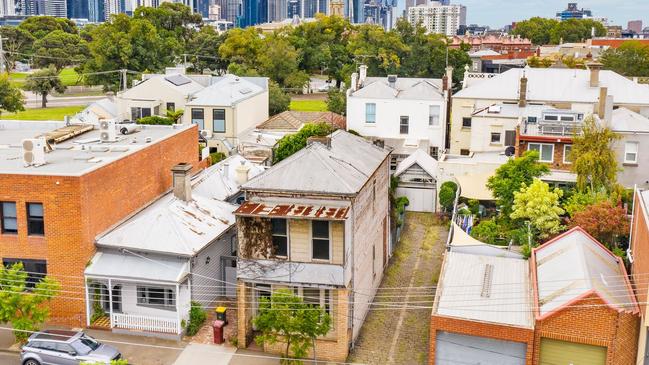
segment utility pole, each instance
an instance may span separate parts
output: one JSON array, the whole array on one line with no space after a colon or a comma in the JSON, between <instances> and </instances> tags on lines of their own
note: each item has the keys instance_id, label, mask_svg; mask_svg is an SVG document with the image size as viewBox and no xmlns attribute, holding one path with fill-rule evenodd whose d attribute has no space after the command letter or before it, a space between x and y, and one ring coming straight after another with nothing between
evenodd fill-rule
<instances>
[{"instance_id":1,"label":"utility pole","mask_svg":"<svg viewBox=\"0 0 649 365\"><path fill-rule=\"evenodd\" d=\"M126 91L127 89L127 70L125 69L121 69L120 72L122 76L122 91Z\"/></svg>"}]
</instances>

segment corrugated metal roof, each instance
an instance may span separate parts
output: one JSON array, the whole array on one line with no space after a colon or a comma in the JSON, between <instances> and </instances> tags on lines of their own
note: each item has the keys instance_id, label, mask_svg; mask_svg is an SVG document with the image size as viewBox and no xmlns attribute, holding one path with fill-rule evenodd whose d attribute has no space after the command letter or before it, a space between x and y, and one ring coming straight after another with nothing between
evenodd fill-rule
<instances>
[{"instance_id":1,"label":"corrugated metal roof","mask_svg":"<svg viewBox=\"0 0 649 365\"><path fill-rule=\"evenodd\" d=\"M279 217L300 218L322 219L333 220L345 220L350 207L330 207L318 205L313 205L269 203L245 201L235 212L236 215L253 216Z\"/></svg>"},{"instance_id":2,"label":"corrugated metal roof","mask_svg":"<svg viewBox=\"0 0 649 365\"><path fill-rule=\"evenodd\" d=\"M85 270L85 275L89 276L132 279L145 280L174 283L179 282L189 273L189 259L175 258L164 256L153 256L149 259L125 253L121 253L117 251L107 250L97 252L93 257L90 264Z\"/></svg>"},{"instance_id":3,"label":"corrugated metal roof","mask_svg":"<svg viewBox=\"0 0 649 365\"><path fill-rule=\"evenodd\" d=\"M387 78L369 77L365 81L363 87L351 93L351 97L369 98L390 99L433 100L443 100L444 94L442 87L442 81L438 79L412 78L397 78L393 88L389 83Z\"/></svg>"},{"instance_id":4,"label":"corrugated metal roof","mask_svg":"<svg viewBox=\"0 0 649 365\"><path fill-rule=\"evenodd\" d=\"M523 259L470 254L451 251L446 254L437 289L437 295L434 313L441 315L473 320L489 322L529 328L533 326L532 298L529 277L528 262Z\"/></svg>"},{"instance_id":5,"label":"corrugated metal roof","mask_svg":"<svg viewBox=\"0 0 649 365\"><path fill-rule=\"evenodd\" d=\"M624 107L613 110L611 121L611 129L616 132L640 132L649 133L649 118L625 108Z\"/></svg>"},{"instance_id":6,"label":"corrugated metal roof","mask_svg":"<svg viewBox=\"0 0 649 365\"><path fill-rule=\"evenodd\" d=\"M394 176L398 176L407 170L412 166L416 164L429 174L433 178L437 179L438 173L438 162L432 157L421 149L418 149L400 163L397 166Z\"/></svg>"},{"instance_id":7,"label":"corrugated metal roof","mask_svg":"<svg viewBox=\"0 0 649 365\"><path fill-rule=\"evenodd\" d=\"M596 292L604 300L618 310L635 310L635 298L626 279L626 271L619 263L620 259L580 228L576 227L535 249L533 253L536 264L539 314L542 316L559 309L581 296L591 292Z\"/></svg>"},{"instance_id":8,"label":"corrugated metal roof","mask_svg":"<svg viewBox=\"0 0 649 365\"><path fill-rule=\"evenodd\" d=\"M239 77L235 75L227 74L221 79L193 95L193 99L185 105L190 106L200 106L204 105L227 106L232 106L242 101L262 93L265 90L260 86L244 78Z\"/></svg>"},{"instance_id":9,"label":"corrugated metal roof","mask_svg":"<svg viewBox=\"0 0 649 365\"><path fill-rule=\"evenodd\" d=\"M274 166L242 186L246 190L276 191L350 195L358 193L370 177L383 162L389 154L388 150L376 146L363 138L338 129L331 136L330 148L320 143L312 143Z\"/></svg>"}]
</instances>

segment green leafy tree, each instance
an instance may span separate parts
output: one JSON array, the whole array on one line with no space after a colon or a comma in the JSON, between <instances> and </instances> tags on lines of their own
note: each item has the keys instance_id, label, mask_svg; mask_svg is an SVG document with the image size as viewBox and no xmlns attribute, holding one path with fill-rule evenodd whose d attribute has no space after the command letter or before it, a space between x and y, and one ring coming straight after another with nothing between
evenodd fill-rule
<instances>
[{"instance_id":1,"label":"green leafy tree","mask_svg":"<svg viewBox=\"0 0 649 365\"><path fill-rule=\"evenodd\" d=\"M32 53L32 48L35 38L27 31L18 27L4 26L0 28L0 35L3 39L4 56L5 64L5 69L9 72L13 71L16 61L24 61L28 60L28 55Z\"/></svg>"},{"instance_id":2,"label":"green leafy tree","mask_svg":"<svg viewBox=\"0 0 649 365\"><path fill-rule=\"evenodd\" d=\"M277 83L271 80L269 83L269 115L275 115L280 113L289 109L291 99L289 95L283 91Z\"/></svg>"},{"instance_id":3,"label":"green leafy tree","mask_svg":"<svg viewBox=\"0 0 649 365\"><path fill-rule=\"evenodd\" d=\"M615 204L608 200L604 200L591 205L586 209L576 212L570 220L570 226L575 227L579 226L585 230L595 238L612 250L619 247L619 237L626 237L629 233L629 220L626 209L620 204Z\"/></svg>"},{"instance_id":4,"label":"green leafy tree","mask_svg":"<svg viewBox=\"0 0 649 365\"><path fill-rule=\"evenodd\" d=\"M60 289L60 284L55 280L49 277L45 277L31 288L29 288L28 273L24 271L22 263L18 263L8 267L0 264L0 323L10 323L14 329L14 335L19 342L25 342L29 336L31 331L38 331L41 325L46 321L49 316L49 309L47 305Z\"/></svg>"},{"instance_id":5,"label":"green leafy tree","mask_svg":"<svg viewBox=\"0 0 649 365\"><path fill-rule=\"evenodd\" d=\"M385 32L381 26L364 24L357 27L350 37L349 43L347 47L354 60L358 63L365 63L368 67L368 75L376 75L399 74L401 63L401 55L405 54L408 50L408 46L404 43L397 33L393 32Z\"/></svg>"},{"instance_id":6,"label":"green leafy tree","mask_svg":"<svg viewBox=\"0 0 649 365\"><path fill-rule=\"evenodd\" d=\"M458 187L456 183L452 181L445 181L441 186L438 194L439 196L439 204L443 207L444 211L448 212L452 210L455 200L456 194Z\"/></svg>"},{"instance_id":7,"label":"green leafy tree","mask_svg":"<svg viewBox=\"0 0 649 365\"><path fill-rule=\"evenodd\" d=\"M210 70L214 71L226 69L228 65L218 55L218 49L225 39L225 35L218 34L213 26L203 26L189 41L187 49L188 56L187 60L192 66L193 71L201 74L206 70Z\"/></svg>"},{"instance_id":8,"label":"green leafy tree","mask_svg":"<svg viewBox=\"0 0 649 365\"><path fill-rule=\"evenodd\" d=\"M558 188L551 190L548 184L540 180L535 178L531 185L523 183L520 191L514 193L514 199L513 210L510 216L513 219L528 221L540 238L546 238L551 235L559 232L564 228L561 224L561 217L565 212L560 206L559 201L563 194L562 190Z\"/></svg>"},{"instance_id":9,"label":"green leafy tree","mask_svg":"<svg viewBox=\"0 0 649 365\"><path fill-rule=\"evenodd\" d=\"M537 178L549 172L549 167L543 164L538 161L539 155L537 151L527 151L520 157L512 159L497 169L495 175L488 179L487 186L492 192L497 201L498 206L502 209L501 213L503 217L508 218L512 211L512 204L514 200L514 194L519 191L524 184L528 185L532 183L534 178Z\"/></svg>"},{"instance_id":10,"label":"green leafy tree","mask_svg":"<svg viewBox=\"0 0 649 365\"><path fill-rule=\"evenodd\" d=\"M67 33L61 30L56 30L37 40L33 46L35 56L34 61L34 66L40 68L45 68L52 64L59 71L66 66L77 64L86 58L88 54L88 48L86 42L77 34L73 34Z\"/></svg>"},{"instance_id":11,"label":"green leafy tree","mask_svg":"<svg viewBox=\"0 0 649 365\"><path fill-rule=\"evenodd\" d=\"M47 96L53 92L63 93L66 89L66 86L62 83L57 70L52 66L49 67L36 72L35 72L27 77L24 88L42 96L42 108L46 108L47 104Z\"/></svg>"},{"instance_id":12,"label":"green leafy tree","mask_svg":"<svg viewBox=\"0 0 649 365\"><path fill-rule=\"evenodd\" d=\"M326 104L327 106L327 110L341 115L346 115L346 95L344 92L337 89L330 89L327 94Z\"/></svg>"},{"instance_id":13,"label":"green leafy tree","mask_svg":"<svg viewBox=\"0 0 649 365\"><path fill-rule=\"evenodd\" d=\"M605 68L616 72L622 75L629 76L645 77L649 76L649 46L638 41L630 41L622 43L621 47L608 49L601 55L600 60Z\"/></svg>"},{"instance_id":14,"label":"green leafy tree","mask_svg":"<svg viewBox=\"0 0 649 365\"><path fill-rule=\"evenodd\" d=\"M512 34L521 36L531 40L533 44L539 45L552 44L558 44L562 42L580 42L591 37L592 29L595 28L595 36L600 37L606 35L606 29L600 22L589 19L573 19L562 21L538 17L534 17L528 20L517 22Z\"/></svg>"},{"instance_id":15,"label":"green leafy tree","mask_svg":"<svg viewBox=\"0 0 649 365\"><path fill-rule=\"evenodd\" d=\"M501 235L501 230L497 222L493 220L482 220L476 225L472 228L471 232L471 236L483 242L491 244L496 244Z\"/></svg>"},{"instance_id":16,"label":"green leafy tree","mask_svg":"<svg viewBox=\"0 0 649 365\"><path fill-rule=\"evenodd\" d=\"M75 23L68 19L62 18L57 18L50 16L33 16L27 18L19 24L18 28L29 32L34 38L38 39L42 38L55 31L59 30L71 34L78 34L78 29Z\"/></svg>"},{"instance_id":17,"label":"green leafy tree","mask_svg":"<svg viewBox=\"0 0 649 365\"><path fill-rule=\"evenodd\" d=\"M182 117L184 113L184 110L180 109L178 110L173 111L171 110L167 110L166 113L166 118L167 118L173 121L173 123L174 123L178 124Z\"/></svg>"},{"instance_id":18,"label":"green leafy tree","mask_svg":"<svg viewBox=\"0 0 649 365\"><path fill-rule=\"evenodd\" d=\"M314 136L325 136L334 131L331 125L326 123L307 123L296 133L287 135L281 138L277 143L273 151L273 162L276 163L292 155L306 146L308 138Z\"/></svg>"},{"instance_id":19,"label":"green leafy tree","mask_svg":"<svg viewBox=\"0 0 649 365\"><path fill-rule=\"evenodd\" d=\"M284 87L293 89L296 92L301 92L302 88L309 82L309 76L305 72L298 69L299 64L298 59L298 52L284 35L279 33L275 33L267 36L263 39L261 48L258 53L256 62L258 71Z\"/></svg>"},{"instance_id":20,"label":"green leafy tree","mask_svg":"<svg viewBox=\"0 0 649 365\"><path fill-rule=\"evenodd\" d=\"M259 32L255 27L249 27L244 29L240 28L236 28L229 31L226 38L219 48L218 52L220 57L229 64L233 63L237 63L254 70L257 66L257 59L263 45Z\"/></svg>"},{"instance_id":21,"label":"green leafy tree","mask_svg":"<svg viewBox=\"0 0 649 365\"><path fill-rule=\"evenodd\" d=\"M191 8L181 3L167 2L163 2L157 7L140 7L136 8L133 14L134 19L145 20L151 23L161 37L178 43L178 47L177 51L183 51L195 35L196 31L202 24L202 18L200 13L193 12ZM187 51L192 49L187 47Z\"/></svg>"},{"instance_id":22,"label":"green leafy tree","mask_svg":"<svg viewBox=\"0 0 649 365\"><path fill-rule=\"evenodd\" d=\"M331 328L331 316L318 306L306 303L299 297L293 294L291 290L285 289L280 289L273 292L270 298L260 298L258 314L253 320L254 325L261 334L257 336L255 340L260 346L281 343L285 343L282 363L291 363L290 358L302 359L308 355L308 351L314 344L317 337L326 335Z\"/></svg>"},{"instance_id":23,"label":"green leafy tree","mask_svg":"<svg viewBox=\"0 0 649 365\"><path fill-rule=\"evenodd\" d=\"M572 169L577 175L577 188L582 192L589 188L592 191L599 191L603 189L610 191L615 187L618 169L615 153L612 148L613 143L620 137L611 130L598 122L593 116L589 116L583 121L581 133L573 137L573 145L571 153L573 157Z\"/></svg>"},{"instance_id":24,"label":"green leafy tree","mask_svg":"<svg viewBox=\"0 0 649 365\"><path fill-rule=\"evenodd\" d=\"M7 74L2 74L0 77L0 115L2 111L15 112L24 110L24 103L22 94L20 90L12 84Z\"/></svg>"},{"instance_id":25,"label":"green leafy tree","mask_svg":"<svg viewBox=\"0 0 649 365\"><path fill-rule=\"evenodd\" d=\"M607 200L610 197L603 191L593 192L588 189L585 192L575 191L564 201L563 207L566 212L570 217L574 217L575 214L582 211L586 209L590 206L597 203Z\"/></svg>"}]
</instances>

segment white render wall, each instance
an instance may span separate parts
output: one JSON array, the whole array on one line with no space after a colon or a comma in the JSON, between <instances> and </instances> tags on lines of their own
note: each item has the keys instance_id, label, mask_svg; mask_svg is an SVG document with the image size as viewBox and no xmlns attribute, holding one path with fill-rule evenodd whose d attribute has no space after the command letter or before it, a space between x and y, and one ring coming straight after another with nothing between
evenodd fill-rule
<instances>
[{"instance_id":1,"label":"white render wall","mask_svg":"<svg viewBox=\"0 0 649 365\"><path fill-rule=\"evenodd\" d=\"M213 303L216 297L223 295L223 283L222 273L221 256L231 256L231 249L230 244L233 236L236 242L236 227L234 226L227 231L217 240L211 243L192 260L192 276L191 281L192 287L191 294L192 300L199 302L204 306L208 306ZM233 282L233 288L236 287L236 282ZM209 263L206 262L209 256Z\"/></svg>"},{"instance_id":2,"label":"white render wall","mask_svg":"<svg viewBox=\"0 0 649 365\"><path fill-rule=\"evenodd\" d=\"M486 117L472 117L471 138L470 150L473 152L504 152L505 148L505 131L510 130L515 131L519 122L518 118ZM492 132L501 134L501 139L499 144L491 143L491 134Z\"/></svg>"},{"instance_id":3,"label":"white render wall","mask_svg":"<svg viewBox=\"0 0 649 365\"><path fill-rule=\"evenodd\" d=\"M113 287L118 284L122 285L122 313L129 315L139 315L175 319L177 316L175 308L169 310L161 309L153 307L137 305L137 287L141 286L171 289L175 290L175 285L165 285L145 283L127 282L122 282L114 280L112 282ZM181 298L176 294L176 300Z\"/></svg>"},{"instance_id":4,"label":"white render wall","mask_svg":"<svg viewBox=\"0 0 649 365\"><path fill-rule=\"evenodd\" d=\"M428 139L431 147L436 146L442 151L445 147L446 104L444 100L429 100L379 99L362 98L351 96L347 98L347 129L356 131L364 136L383 138L406 139ZM440 114L438 126L429 126L429 108L432 104L440 107ZM376 123L365 123L366 115L366 103L376 103ZM400 116L409 116L409 134L400 134Z\"/></svg>"}]
</instances>

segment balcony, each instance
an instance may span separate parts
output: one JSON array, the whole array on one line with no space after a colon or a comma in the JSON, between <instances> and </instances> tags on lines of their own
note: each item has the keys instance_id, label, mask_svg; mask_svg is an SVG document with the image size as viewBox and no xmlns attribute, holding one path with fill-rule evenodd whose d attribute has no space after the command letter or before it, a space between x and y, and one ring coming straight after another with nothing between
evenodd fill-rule
<instances>
[{"instance_id":1,"label":"balcony","mask_svg":"<svg viewBox=\"0 0 649 365\"><path fill-rule=\"evenodd\" d=\"M528 136L570 137L581 132L581 122L569 121L550 121L544 120L536 122L533 122L528 119L525 119L521 129L521 135Z\"/></svg>"}]
</instances>

